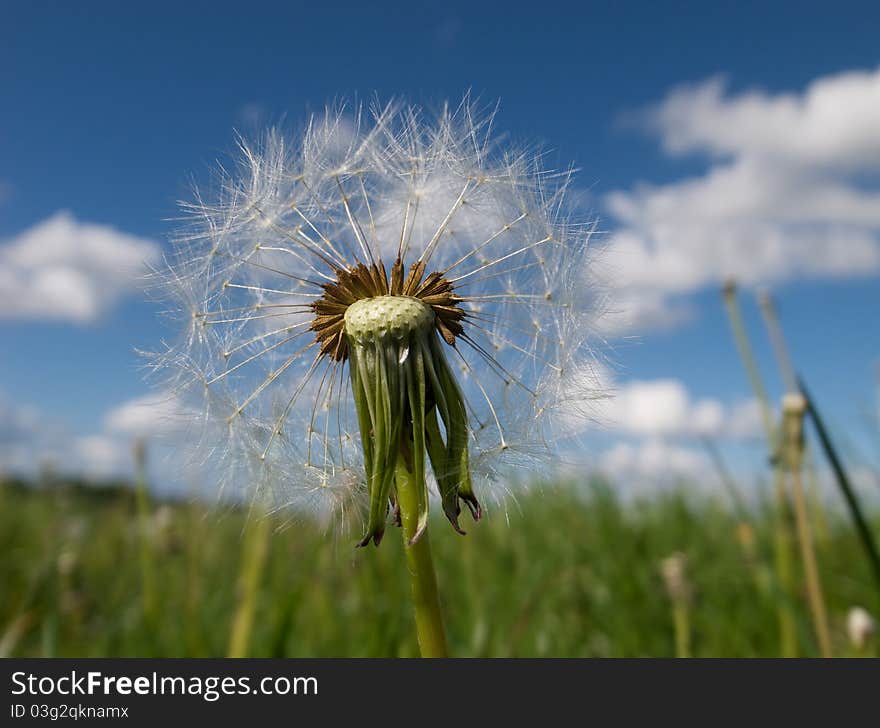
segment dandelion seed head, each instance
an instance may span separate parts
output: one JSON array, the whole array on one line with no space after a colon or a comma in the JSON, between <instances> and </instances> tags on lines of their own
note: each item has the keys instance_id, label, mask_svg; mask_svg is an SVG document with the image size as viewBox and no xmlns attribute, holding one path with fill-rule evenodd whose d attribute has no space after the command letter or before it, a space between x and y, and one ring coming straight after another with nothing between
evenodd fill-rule
<instances>
[{"instance_id":1,"label":"dandelion seed head","mask_svg":"<svg viewBox=\"0 0 880 728\"><path fill-rule=\"evenodd\" d=\"M467 102L432 115L408 105L329 110L312 118L299 136L271 128L253 143L240 138L233 161L219 166L213 195L197 193L183 208L187 221L161 274L164 289L178 311L179 340L153 362L179 393L189 395L201 426L197 450L226 488L324 516L362 517L365 507L363 443L353 396L345 314L354 301L384 295L407 296L431 318L437 344L460 388L466 412L470 477L486 492L505 487L516 473L540 467L573 428L564 413L593 397L591 327L595 312L587 246L593 228L564 199L571 175L544 169L538 156L501 145L492 135L493 118ZM413 348L401 346L397 361L405 367ZM395 336L402 341L413 332L398 321Z\"/></svg>"},{"instance_id":2,"label":"dandelion seed head","mask_svg":"<svg viewBox=\"0 0 880 728\"><path fill-rule=\"evenodd\" d=\"M867 610L860 606L855 606L850 608L847 614L847 632L850 643L855 649L860 650L864 649L874 636L877 630L877 626L875 620Z\"/></svg>"}]
</instances>

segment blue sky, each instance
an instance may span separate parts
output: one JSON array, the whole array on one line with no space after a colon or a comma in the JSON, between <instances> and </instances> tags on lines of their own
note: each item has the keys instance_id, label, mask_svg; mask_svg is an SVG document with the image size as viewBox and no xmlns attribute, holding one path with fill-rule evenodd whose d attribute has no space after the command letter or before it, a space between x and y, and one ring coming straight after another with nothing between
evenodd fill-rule
<instances>
[{"instance_id":1,"label":"blue sky","mask_svg":"<svg viewBox=\"0 0 880 728\"><path fill-rule=\"evenodd\" d=\"M638 461L638 448L662 441L671 462L689 463L691 420L701 400L712 399L728 414L751 397L732 345L717 289L726 252L748 240L779 245L790 271L752 251L737 274L756 286L773 286L794 357L834 422L863 442L864 416L875 405L880 226L870 204L880 202L880 124L871 133L827 110L851 103L839 116L880 115L877 3L798 3L540 3L343 3L163 4L6 2L0 32L0 249L13 249L28 234L82 236L82 225L103 225L132 245L162 245L174 227L176 200L189 197L189 180L206 180L214 161L233 148L233 135L284 118L295 125L333 100L399 97L430 106L471 94L501 105L496 125L514 141L545 146L552 166L578 166L577 186L586 208L601 219L604 244L617 246L604 262L609 288L631 293L624 306L636 306L631 325L614 324L607 335L617 388L634 381L666 383L640 393L646 407L678 406L680 416L651 427L625 424L631 411L612 410L616 422L592 438L597 460L621 439L630 449L614 459ZM0 406L20 425L17 448L41 439L32 433L56 427L75 440L89 437L93 456L108 456L126 428L108 433L113 412L148 392L134 349L154 347L162 335L155 305L142 300L128 256L88 270L98 301L77 316L27 309L23 264L0 256L0 342ZM709 210L756 186L773 210L745 201L743 227L725 243L714 238L731 210L698 216L693 209L701 199ZM780 382L748 287L743 298L767 378L778 395ZM744 450L729 433L719 433L734 458ZM793 122L791 145L777 127L780 116ZM811 196L840 203L816 214ZM667 260L681 278L655 279ZM796 237L806 230L811 241L798 250ZM664 236L681 225L682 243ZM627 245L655 252L640 258ZM816 144L797 146L798 134Z\"/></svg>"}]
</instances>

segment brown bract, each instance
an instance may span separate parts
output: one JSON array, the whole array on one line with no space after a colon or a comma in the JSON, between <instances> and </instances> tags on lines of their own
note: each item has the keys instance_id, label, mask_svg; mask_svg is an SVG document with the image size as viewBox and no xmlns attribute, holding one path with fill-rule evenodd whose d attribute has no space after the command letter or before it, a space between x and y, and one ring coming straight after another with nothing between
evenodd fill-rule
<instances>
[{"instance_id":1,"label":"brown bract","mask_svg":"<svg viewBox=\"0 0 880 728\"><path fill-rule=\"evenodd\" d=\"M425 276L425 265L422 261L412 264L405 276L403 262L398 258L391 267L390 278L381 260L368 266L360 263L350 269L335 269L336 281L322 284L324 294L310 305L315 315L310 327L320 345L320 356L328 356L336 361L345 361L348 355L348 346L344 328L345 324L344 315L350 305L362 299L389 295L415 297L434 311L436 328L448 345L455 346L455 338L464 332L462 322L467 314L460 306L461 299L454 293L452 283L438 272L433 272Z\"/></svg>"}]
</instances>

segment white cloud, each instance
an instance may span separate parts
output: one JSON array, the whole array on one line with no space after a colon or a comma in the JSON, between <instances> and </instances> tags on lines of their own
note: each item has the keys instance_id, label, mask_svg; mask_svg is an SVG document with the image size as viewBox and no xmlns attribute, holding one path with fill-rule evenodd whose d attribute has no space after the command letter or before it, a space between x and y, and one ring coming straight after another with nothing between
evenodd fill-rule
<instances>
[{"instance_id":1,"label":"white cloud","mask_svg":"<svg viewBox=\"0 0 880 728\"><path fill-rule=\"evenodd\" d=\"M694 312L688 304L680 301L670 301L667 293L652 287L632 285L633 274L616 262L607 274L609 280L618 279L620 287L608 294L607 310L596 320L595 325L599 334L612 336L636 329L643 331L652 331L667 330L686 322L694 316ZM622 241L614 240L614 260L623 255L625 251Z\"/></svg>"},{"instance_id":2,"label":"white cloud","mask_svg":"<svg viewBox=\"0 0 880 728\"><path fill-rule=\"evenodd\" d=\"M868 168L880 165L880 71L851 71L817 79L800 94L779 94L774 96L758 91L741 94L734 99L726 99L723 80L714 79L693 87L682 88L672 93L656 111L655 122L663 134L664 145L672 154L705 149L717 155L752 155L775 159L782 163L839 168Z\"/></svg>"},{"instance_id":3,"label":"white cloud","mask_svg":"<svg viewBox=\"0 0 880 728\"><path fill-rule=\"evenodd\" d=\"M605 200L610 213L621 225L610 239L603 261L620 287L619 314L605 322L612 329L676 322L685 312L682 297L734 277L746 284L766 284L799 278L874 275L880 271L880 188L865 181L880 173L880 69L872 72L845 73L818 79L801 93L770 95L760 91L728 96L722 81L713 80L674 91L649 114L650 125L659 133L664 148L671 154L706 153L714 160L705 174L662 185L641 184L630 190L612 192Z\"/></svg>"},{"instance_id":4,"label":"white cloud","mask_svg":"<svg viewBox=\"0 0 880 728\"><path fill-rule=\"evenodd\" d=\"M683 381L673 378L617 382L611 368L597 362L591 362L588 366L571 368L561 385L558 410L559 430L577 436L588 430L594 433L602 431L636 437L682 437L707 436L716 438L747 439L762 435L761 410L756 399L747 399L726 403L714 397L694 398Z\"/></svg>"},{"instance_id":5,"label":"white cloud","mask_svg":"<svg viewBox=\"0 0 880 728\"><path fill-rule=\"evenodd\" d=\"M182 463L169 458L166 449L172 438L184 437L188 411L174 394L150 393L127 401L107 412L104 418L104 427L101 433L76 438L73 448L76 466L89 477L108 477L114 475L131 475L133 463L133 444L136 439L143 438L151 450L161 451L160 456L152 459L158 467L157 474L164 480L172 481L179 474Z\"/></svg>"},{"instance_id":6,"label":"white cloud","mask_svg":"<svg viewBox=\"0 0 880 728\"><path fill-rule=\"evenodd\" d=\"M755 398L745 401L739 402L730 409L726 421L726 430L731 437L740 438L748 438L759 437L763 432L763 423L760 403Z\"/></svg>"},{"instance_id":7,"label":"white cloud","mask_svg":"<svg viewBox=\"0 0 880 728\"><path fill-rule=\"evenodd\" d=\"M84 436L78 436L57 420L33 407L13 403L0 397L0 473L33 476L45 468L68 475L82 475L92 478L100 478L129 473L131 469L131 444L125 440L106 433Z\"/></svg>"},{"instance_id":8,"label":"white cloud","mask_svg":"<svg viewBox=\"0 0 880 728\"><path fill-rule=\"evenodd\" d=\"M146 265L158 262L160 247L152 241L123 233L109 226L80 222L67 212L60 212L0 245L0 318L58 320L82 323L93 321L112 307L121 296L138 289Z\"/></svg>"},{"instance_id":9,"label":"white cloud","mask_svg":"<svg viewBox=\"0 0 880 728\"><path fill-rule=\"evenodd\" d=\"M170 394L149 394L128 401L109 411L105 417L105 426L108 431L116 434L140 437L157 436L175 433L185 427L187 411L177 396Z\"/></svg>"},{"instance_id":10,"label":"white cloud","mask_svg":"<svg viewBox=\"0 0 880 728\"><path fill-rule=\"evenodd\" d=\"M104 418L104 426L99 432L79 433L33 407L15 404L0 396L0 472L33 476L46 466L65 474L97 478L116 476L127 477L133 473L133 446L135 438L145 438L151 452L157 453L150 461L150 466L162 483L177 483L184 464L181 458L170 458L169 444L186 436L184 429L187 411L174 395L150 394L127 401L108 411Z\"/></svg>"},{"instance_id":11,"label":"white cloud","mask_svg":"<svg viewBox=\"0 0 880 728\"><path fill-rule=\"evenodd\" d=\"M40 417L38 412L30 407L16 405L0 397L0 446L10 445L35 436L40 430Z\"/></svg>"},{"instance_id":12,"label":"white cloud","mask_svg":"<svg viewBox=\"0 0 880 728\"><path fill-rule=\"evenodd\" d=\"M0 473L35 473L45 466L50 465L55 468L64 461L69 436L62 424L33 407L13 403L0 394Z\"/></svg>"},{"instance_id":13,"label":"white cloud","mask_svg":"<svg viewBox=\"0 0 880 728\"><path fill-rule=\"evenodd\" d=\"M738 403L728 407L715 398L693 398L683 383L675 379L659 379L644 381L634 380L617 386L610 397L596 403L595 420L599 426L630 435L645 437L703 436L744 438L759 434L760 421L757 404L751 401Z\"/></svg>"},{"instance_id":14,"label":"white cloud","mask_svg":"<svg viewBox=\"0 0 880 728\"><path fill-rule=\"evenodd\" d=\"M657 439L652 439L639 443L618 443L601 456L599 462L599 470L613 480L625 486L641 488L686 481L693 484L704 484L707 478L712 479L714 471L706 456L698 451L670 444Z\"/></svg>"},{"instance_id":15,"label":"white cloud","mask_svg":"<svg viewBox=\"0 0 880 728\"><path fill-rule=\"evenodd\" d=\"M131 447L115 438L105 435L91 435L75 439L73 446L73 451L78 470L89 478L104 478L127 473L131 470L132 454Z\"/></svg>"}]
</instances>

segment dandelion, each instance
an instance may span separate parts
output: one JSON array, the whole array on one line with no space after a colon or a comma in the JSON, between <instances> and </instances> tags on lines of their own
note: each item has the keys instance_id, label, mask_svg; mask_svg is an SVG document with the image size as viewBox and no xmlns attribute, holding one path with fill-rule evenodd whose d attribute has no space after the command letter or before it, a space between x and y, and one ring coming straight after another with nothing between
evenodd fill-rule
<instances>
[{"instance_id":1,"label":"dandelion","mask_svg":"<svg viewBox=\"0 0 880 728\"><path fill-rule=\"evenodd\" d=\"M364 516L360 545L379 544L389 524L402 525L411 572L428 576L415 589L416 601L437 601L426 531L432 491L455 532L463 533L462 508L476 521L483 515L482 496L550 454L569 433L570 416L590 396L590 350L586 337L596 297L588 284L586 246L593 226L575 219L564 195L571 174L547 172L535 155L503 147L492 136L493 114L480 116L468 102L431 116L416 108L395 105L364 111L327 110L294 139L270 129L257 144L239 143L236 167L221 172L216 196L184 205L192 222L178 240L163 275L185 324L181 342L158 357L157 365L176 374L175 386L198 396L204 429L200 442L223 483L256 491L262 504L270 494L278 504L334 516Z\"/></svg>"},{"instance_id":2,"label":"dandelion","mask_svg":"<svg viewBox=\"0 0 880 728\"><path fill-rule=\"evenodd\" d=\"M868 611L862 607L858 606L853 606L848 612L846 625L847 629L847 633L850 643L858 653L864 652L869 645L876 632L876 622Z\"/></svg>"},{"instance_id":3,"label":"dandelion","mask_svg":"<svg viewBox=\"0 0 880 728\"><path fill-rule=\"evenodd\" d=\"M660 572L673 609L673 617L675 632L676 656L680 658L691 657L691 648L690 605L693 599L693 590L687 575L687 556L682 552L675 552L660 562Z\"/></svg>"}]
</instances>

